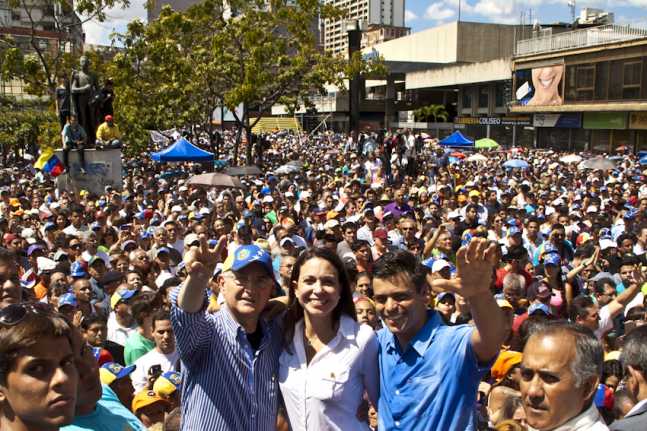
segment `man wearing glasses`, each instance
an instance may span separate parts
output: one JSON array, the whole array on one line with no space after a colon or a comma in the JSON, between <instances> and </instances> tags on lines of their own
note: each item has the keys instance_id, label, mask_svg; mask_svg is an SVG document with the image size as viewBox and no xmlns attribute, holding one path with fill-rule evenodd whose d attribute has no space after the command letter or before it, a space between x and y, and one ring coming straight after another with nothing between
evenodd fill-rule
<instances>
[{"instance_id":1,"label":"man wearing glasses","mask_svg":"<svg viewBox=\"0 0 647 431\"><path fill-rule=\"evenodd\" d=\"M184 284L171 293L171 317L182 364L183 429L275 430L278 396L277 368L282 338L275 323L261 319L260 314L268 301L275 285L270 254L255 245L241 245L226 260L218 280L225 302L220 310L214 313L207 312L206 286L226 242L222 236L215 250L209 250L206 237L202 234L199 247L193 247L184 255L188 277Z\"/></svg>"}]
</instances>

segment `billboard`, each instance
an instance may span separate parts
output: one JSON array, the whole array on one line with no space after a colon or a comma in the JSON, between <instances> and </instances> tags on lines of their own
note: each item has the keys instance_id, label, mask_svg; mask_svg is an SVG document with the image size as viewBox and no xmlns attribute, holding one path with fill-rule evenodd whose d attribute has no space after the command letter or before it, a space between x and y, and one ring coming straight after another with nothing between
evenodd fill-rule
<instances>
[{"instance_id":1,"label":"billboard","mask_svg":"<svg viewBox=\"0 0 647 431\"><path fill-rule=\"evenodd\" d=\"M564 73L564 64L556 64L528 69L523 69L515 71L515 78L516 88L515 93L516 99L521 105L534 106L553 106L562 105L563 101Z\"/></svg>"}]
</instances>

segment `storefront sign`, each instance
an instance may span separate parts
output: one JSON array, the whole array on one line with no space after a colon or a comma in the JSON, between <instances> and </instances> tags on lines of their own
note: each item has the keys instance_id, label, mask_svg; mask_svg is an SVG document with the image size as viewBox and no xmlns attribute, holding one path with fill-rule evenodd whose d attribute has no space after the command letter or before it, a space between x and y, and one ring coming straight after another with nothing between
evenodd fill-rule
<instances>
[{"instance_id":1,"label":"storefront sign","mask_svg":"<svg viewBox=\"0 0 647 431\"><path fill-rule=\"evenodd\" d=\"M532 124L530 116L506 116L502 117L457 117L454 124L475 125L521 125L526 126Z\"/></svg>"},{"instance_id":2,"label":"storefront sign","mask_svg":"<svg viewBox=\"0 0 647 431\"><path fill-rule=\"evenodd\" d=\"M627 113L601 112L595 112L593 113L584 113L583 118L583 129L627 129Z\"/></svg>"},{"instance_id":3,"label":"storefront sign","mask_svg":"<svg viewBox=\"0 0 647 431\"><path fill-rule=\"evenodd\" d=\"M544 127L567 128L580 128L582 124L582 116L578 113L565 113L563 114L534 114L534 122L533 123L535 127Z\"/></svg>"},{"instance_id":4,"label":"storefront sign","mask_svg":"<svg viewBox=\"0 0 647 431\"><path fill-rule=\"evenodd\" d=\"M629 129L638 129L647 130L647 112L634 112L630 113L629 120Z\"/></svg>"}]
</instances>

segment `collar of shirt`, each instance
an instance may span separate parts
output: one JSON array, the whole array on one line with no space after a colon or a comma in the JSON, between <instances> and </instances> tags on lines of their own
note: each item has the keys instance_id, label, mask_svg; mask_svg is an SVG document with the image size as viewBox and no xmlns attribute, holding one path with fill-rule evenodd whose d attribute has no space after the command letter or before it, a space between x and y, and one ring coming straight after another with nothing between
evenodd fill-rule
<instances>
[{"instance_id":1,"label":"collar of shirt","mask_svg":"<svg viewBox=\"0 0 647 431\"><path fill-rule=\"evenodd\" d=\"M395 335L391 334L387 349L389 353L393 353L393 351L404 353L411 347L418 355L422 357L432 342L436 331L439 326L443 325L440 315L433 310L427 310L427 321L421 330L412 339L404 352L400 348L399 343Z\"/></svg>"},{"instance_id":2,"label":"collar of shirt","mask_svg":"<svg viewBox=\"0 0 647 431\"><path fill-rule=\"evenodd\" d=\"M335 336L326 346L326 350L334 350L339 343L344 339L354 344L356 336L354 329L355 325L355 321L346 315L342 315L340 319L339 328ZM304 353L304 359L305 357L305 347L303 344L304 341L302 336L304 329L304 321L302 318L295 326L295 331L293 339L293 344L297 349L298 352L300 348Z\"/></svg>"},{"instance_id":3,"label":"collar of shirt","mask_svg":"<svg viewBox=\"0 0 647 431\"><path fill-rule=\"evenodd\" d=\"M624 418L629 417L643 409L643 407L647 407L647 399L645 399L640 401L624 416L626 417Z\"/></svg>"},{"instance_id":4,"label":"collar of shirt","mask_svg":"<svg viewBox=\"0 0 647 431\"><path fill-rule=\"evenodd\" d=\"M554 431L597 431L608 430L597 409L593 403L589 408L577 416L553 430ZM534 428L528 427L529 431L539 431Z\"/></svg>"},{"instance_id":5,"label":"collar of shirt","mask_svg":"<svg viewBox=\"0 0 647 431\"><path fill-rule=\"evenodd\" d=\"M226 336L231 343L236 343L249 344L247 337L247 333L240 323L236 320L229 309L226 304L223 304L219 312L221 314ZM262 332L262 339L258 351L262 350L269 342L269 337L270 331L267 322L260 317L258 323Z\"/></svg>"}]
</instances>

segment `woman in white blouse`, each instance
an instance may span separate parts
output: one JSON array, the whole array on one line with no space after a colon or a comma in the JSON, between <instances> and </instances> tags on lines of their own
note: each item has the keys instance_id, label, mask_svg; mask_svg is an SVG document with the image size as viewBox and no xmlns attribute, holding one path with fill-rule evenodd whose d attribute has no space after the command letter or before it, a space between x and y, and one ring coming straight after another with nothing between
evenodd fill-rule
<instances>
[{"instance_id":1,"label":"woman in white blouse","mask_svg":"<svg viewBox=\"0 0 647 431\"><path fill-rule=\"evenodd\" d=\"M290 285L289 306L285 322L285 347L280 357L279 382L291 426L293 431L350 430L369 430L368 424L358 419L357 414L365 392L372 404L376 407L379 393L378 344L375 334L370 326L357 324L349 280L343 265L337 255L325 249L314 248L303 252L294 264Z\"/></svg>"}]
</instances>

